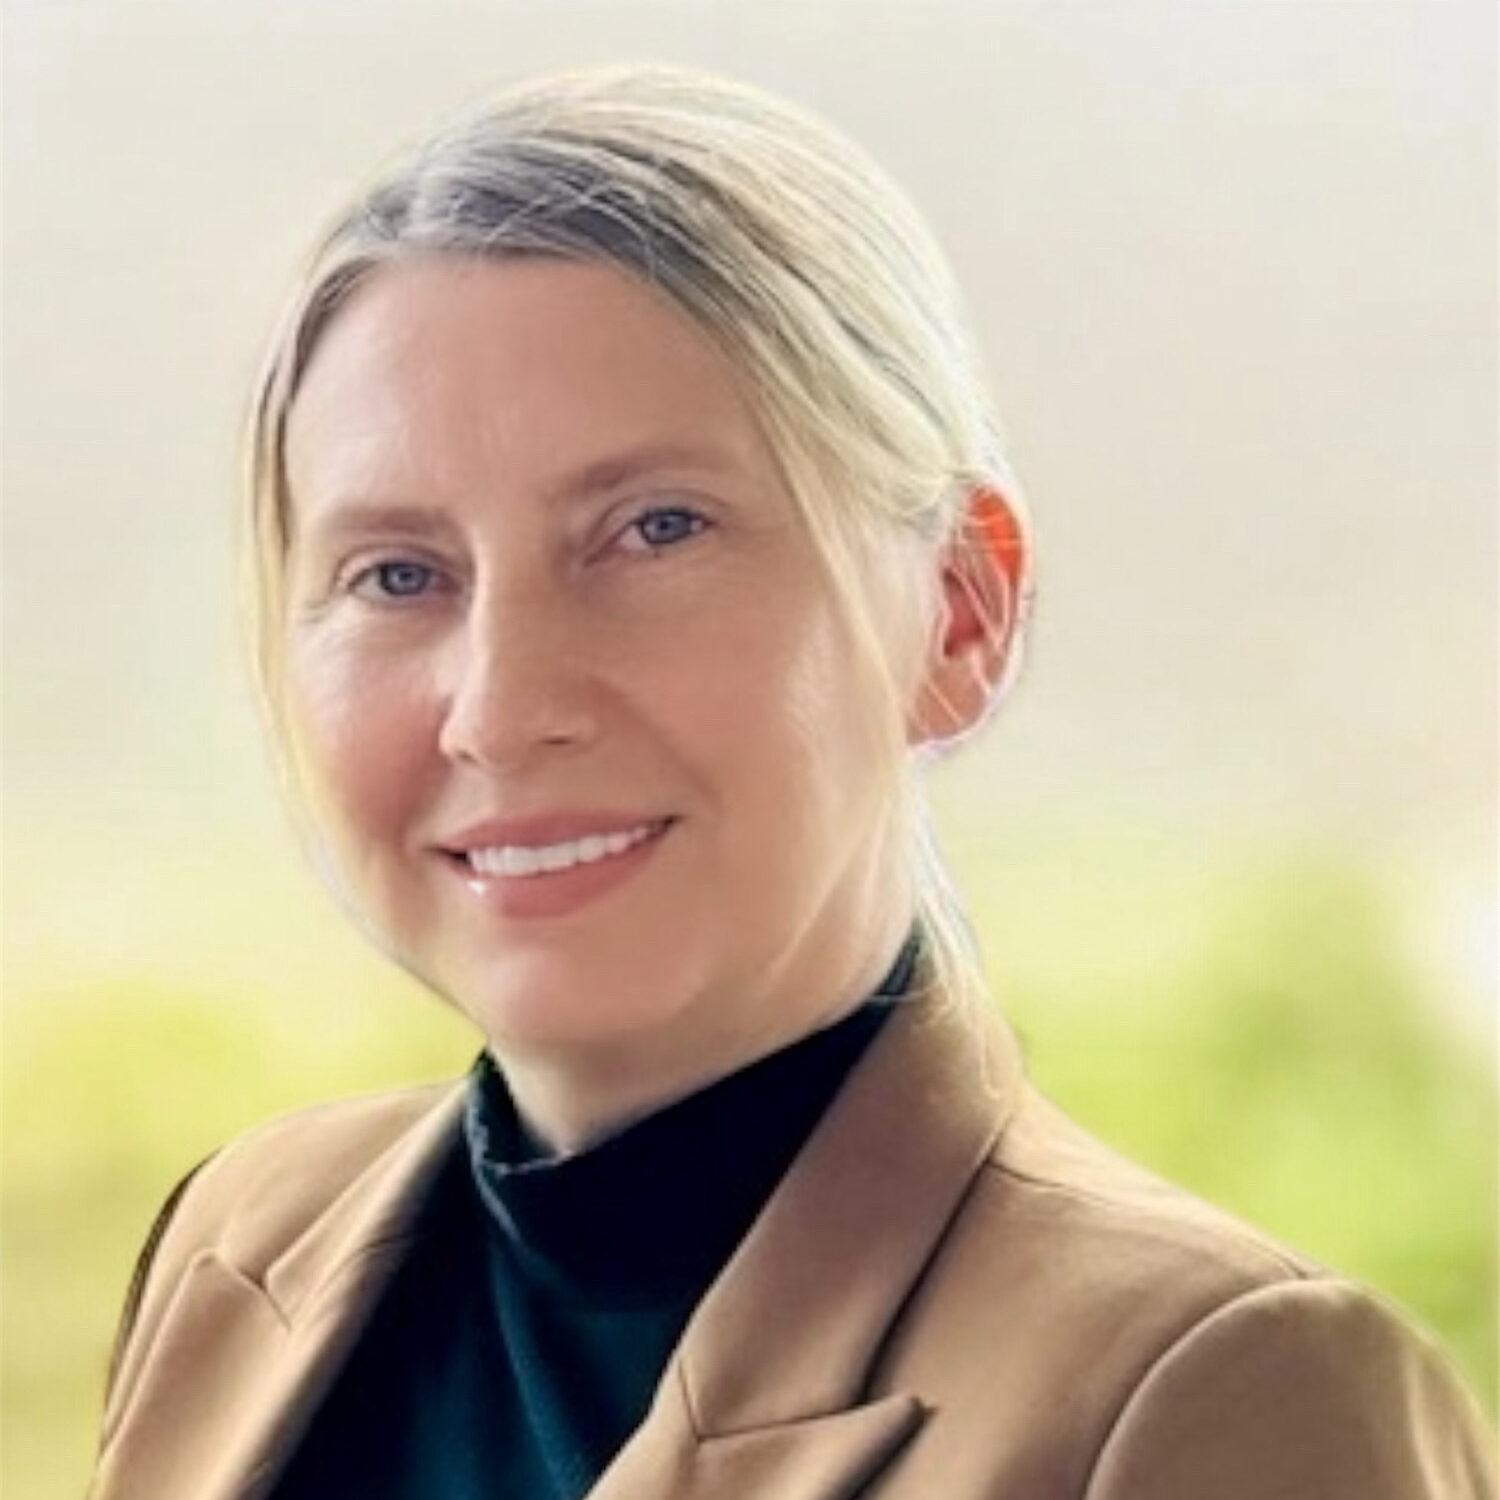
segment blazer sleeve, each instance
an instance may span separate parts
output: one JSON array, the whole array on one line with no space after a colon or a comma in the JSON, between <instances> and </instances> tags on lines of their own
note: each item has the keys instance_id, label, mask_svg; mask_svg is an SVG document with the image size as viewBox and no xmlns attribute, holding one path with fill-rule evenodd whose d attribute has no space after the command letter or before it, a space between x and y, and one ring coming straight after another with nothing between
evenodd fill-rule
<instances>
[{"instance_id":1,"label":"blazer sleeve","mask_svg":"<svg viewBox=\"0 0 1500 1500\"><path fill-rule=\"evenodd\" d=\"M1366 1292L1337 1280L1283 1282L1245 1294L1195 1326L1160 1358L1130 1396L1101 1452L1085 1500L1446 1500L1497 1500L1495 1444L1476 1405L1432 1347Z\"/></svg>"}]
</instances>

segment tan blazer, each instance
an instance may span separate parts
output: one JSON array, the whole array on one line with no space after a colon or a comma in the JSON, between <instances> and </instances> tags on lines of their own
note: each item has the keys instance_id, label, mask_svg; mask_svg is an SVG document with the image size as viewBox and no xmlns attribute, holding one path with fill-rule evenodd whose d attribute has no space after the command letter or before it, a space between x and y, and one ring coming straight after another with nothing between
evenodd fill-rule
<instances>
[{"instance_id":1,"label":"tan blazer","mask_svg":"<svg viewBox=\"0 0 1500 1500\"><path fill-rule=\"evenodd\" d=\"M688 1326L644 1422L591 1492L594 1500L1252 1500L1454 1500L1497 1496L1494 1450L1477 1410L1432 1348L1372 1297L1115 1157L1060 1116L1025 1083L1015 1044L1000 1020L929 999L900 1007L859 1065ZM253 1500L266 1494L396 1266L420 1232L422 1193L457 1140L460 1092L449 1087L321 1107L269 1126L230 1146L194 1179L145 1255L122 1335L93 1500Z\"/></svg>"}]
</instances>

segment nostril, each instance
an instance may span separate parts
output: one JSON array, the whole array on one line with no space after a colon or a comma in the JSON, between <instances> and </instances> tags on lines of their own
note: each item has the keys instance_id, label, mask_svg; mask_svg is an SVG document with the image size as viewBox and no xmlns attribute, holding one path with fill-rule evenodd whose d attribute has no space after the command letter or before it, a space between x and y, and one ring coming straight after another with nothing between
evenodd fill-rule
<instances>
[{"instance_id":1,"label":"nostril","mask_svg":"<svg viewBox=\"0 0 1500 1500\"><path fill-rule=\"evenodd\" d=\"M587 684L570 680L565 672L543 665L512 664L475 671L449 698L438 734L438 747L449 759L490 768L511 768L541 751L554 752L591 741L598 732L597 714L586 700Z\"/></svg>"}]
</instances>

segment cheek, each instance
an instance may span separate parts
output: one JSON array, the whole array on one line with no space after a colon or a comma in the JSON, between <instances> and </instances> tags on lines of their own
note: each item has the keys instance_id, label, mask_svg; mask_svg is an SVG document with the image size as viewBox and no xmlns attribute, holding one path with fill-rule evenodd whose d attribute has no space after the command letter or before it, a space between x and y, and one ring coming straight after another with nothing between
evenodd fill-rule
<instances>
[{"instance_id":1,"label":"cheek","mask_svg":"<svg viewBox=\"0 0 1500 1500\"><path fill-rule=\"evenodd\" d=\"M892 641L862 632L862 628L830 604L820 610L814 623L804 631L789 680L788 702L810 755L831 764L827 769L857 784L899 760L902 740L904 652L892 650Z\"/></svg>"},{"instance_id":2,"label":"cheek","mask_svg":"<svg viewBox=\"0 0 1500 1500\"><path fill-rule=\"evenodd\" d=\"M317 822L358 843L375 837L398 822L425 780L422 769L435 751L437 727L424 682L417 674L342 647L336 640L295 645L289 655L286 691L286 715L295 773Z\"/></svg>"},{"instance_id":3,"label":"cheek","mask_svg":"<svg viewBox=\"0 0 1500 1500\"><path fill-rule=\"evenodd\" d=\"M759 638L744 636L726 646L725 665L705 678L713 683L719 743L726 761L740 770L743 786L754 788L755 815L780 828L780 838L840 823L849 831L872 815L866 805L872 795L881 795L901 753L899 725L890 723L889 698L883 679L830 605L767 611ZM791 830L787 829L788 813L796 814Z\"/></svg>"}]
</instances>

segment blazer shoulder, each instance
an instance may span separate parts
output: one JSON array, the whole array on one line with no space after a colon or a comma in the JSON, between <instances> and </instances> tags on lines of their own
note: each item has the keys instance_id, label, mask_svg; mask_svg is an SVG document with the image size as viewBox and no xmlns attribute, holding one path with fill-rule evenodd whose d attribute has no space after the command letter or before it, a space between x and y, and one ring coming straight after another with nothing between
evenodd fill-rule
<instances>
[{"instance_id":1,"label":"blazer shoulder","mask_svg":"<svg viewBox=\"0 0 1500 1500\"><path fill-rule=\"evenodd\" d=\"M1301 1282L1323 1274L1317 1266L1258 1231L1115 1154L1024 1084L904 1312L892 1352L940 1350L942 1366L986 1372L985 1386L1047 1392L1080 1423L1077 1448L1099 1441L1117 1405L1165 1350L1215 1311L1260 1288Z\"/></svg>"},{"instance_id":2,"label":"blazer shoulder","mask_svg":"<svg viewBox=\"0 0 1500 1500\"><path fill-rule=\"evenodd\" d=\"M268 1269L347 1195L357 1193L362 1182L378 1176L429 1119L437 1120L455 1105L459 1084L417 1087L310 1106L265 1123L232 1140L179 1181L158 1214L135 1265L117 1333L107 1381L106 1440L119 1418L143 1350L149 1347L182 1279L196 1260L206 1254L220 1257L252 1282L262 1283Z\"/></svg>"},{"instance_id":3,"label":"blazer shoulder","mask_svg":"<svg viewBox=\"0 0 1500 1500\"><path fill-rule=\"evenodd\" d=\"M1088 1500L1125 1500L1140 1495L1179 1500L1211 1495L1228 1500L1271 1494L1316 1495L1326 1500L1496 1500L1496 1450L1479 1408L1432 1342L1406 1324L1375 1295L1334 1277L1270 1285L1245 1294L1195 1325L1156 1360L1125 1402L1097 1458L1086 1494Z\"/></svg>"},{"instance_id":4,"label":"blazer shoulder","mask_svg":"<svg viewBox=\"0 0 1500 1500\"><path fill-rule=\"evenodd\" d=\"M1155 1281L1190 1264L1203 1276L1220 1282L1220 1296L1229 1297L1262 1285L1325 1275L1322 1266L1267 1234L1128 1159L1099 1141L1027 1084L1020 1103L987 1160L976 1191L980 1200L1026 1220L1040 1232L1116 1266L1127 1281L1146 1273Z\"/></svg>"},{"instance_id":5,"label":"blazer shoulder","mask_svg":"<svg viewBox=\"0 0 1500 1500\"><path fill-rule=\"evenodd\" d=\"M884 1349L881 1389L914 1389L945 1417L940 1459L911 1454L912 1473L933 1462L951 1493L1044 1493L1105 1500L1249 1499L1273 1493L1367 1500L1495 1499L1480 1419L1438 1350L1374 1295L1115 1153L1024 1085ZM1382 1432L1379 1460L1349 1452ZM1277 1482L1260 1488L1256 1477L1276 1465Z\"/></svg>"},{"instance_id":6,"label":"blazer shoulder","mask_svg":"<svg viewBox=\"0 0 1500 1500\"><path fill-rule=\"evenodd\" d=\"M196 1249L211 1245L252 1275L293 1241L347 1189L380 1163L420 1122L449 1101L460 1086L451 1082L418 1086L310 1105L266 1122L231 1140L199 1167L184 1185L165 1235L190 1241Z\"/></svg>"},{"instance_id":7,"label":"blazer shoulder","mask_svg":"<svg viewBox=\"0 0 1500 1500\"><path fill-rule=\"evenodd\" d=\"M1317 1269L1276 1242L1110 1151L1025 1084L937 1249L901 1324L909 1346L941 1348L954 1368L985 1371L985 1385L1048 1392L1082 1423L1075 1449L1097 1442L1117 1405L1162 1352L1214 1311L1259 1288L1305 1279Z\"/></svg>"}]
</instances>

